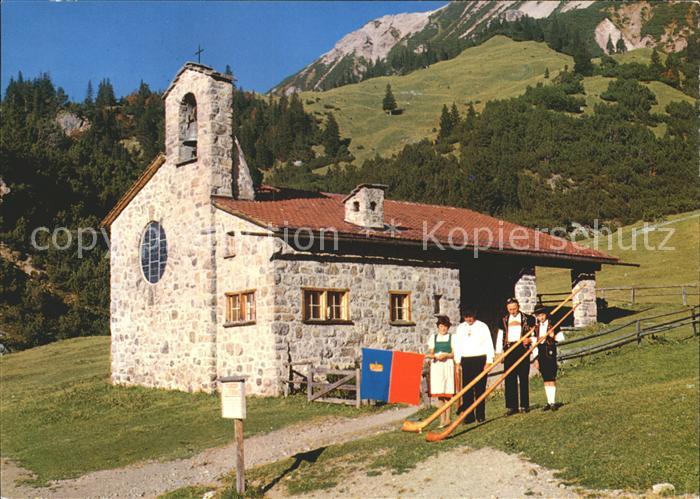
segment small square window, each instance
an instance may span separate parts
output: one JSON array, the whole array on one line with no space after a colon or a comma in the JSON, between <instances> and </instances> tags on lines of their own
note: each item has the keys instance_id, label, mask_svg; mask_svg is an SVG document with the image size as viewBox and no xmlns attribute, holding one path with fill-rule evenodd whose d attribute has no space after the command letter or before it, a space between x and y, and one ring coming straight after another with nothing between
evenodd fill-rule
<instances>
[{"instance_id":1,"label":"small square window","mask_svg":"<svg viewBox=\"0 0 700 499\"><path fill-rule=\"evenodd\" d=\"M248 324L254 322L256 318L255 303L255 292L251 290L235 293L226 293L226 325L234 325L242 323Z\"/></svg>"},{"instance_id":2,"label":"small square window","mask_svg":"<svg viewBox=\"0 0 700 499\"><path fill-rule=\"evenodd\" d=\"M348 299L348 290L324 289L302 289L302 301L303 305L302 316L303 320L309 322L345 322L349 321Z\"/></svg>"},{"instance_id":3,"label":"small square window","mask_svg":"<svg viewBox=\"0 0 700 499\"><path fill-rule=\"evenodd\" d=\"M396 291L391 291L389 295L390 315L390 322L393 324L411 324L411 305L410 292Z\"/></svg>"}]
</instances>

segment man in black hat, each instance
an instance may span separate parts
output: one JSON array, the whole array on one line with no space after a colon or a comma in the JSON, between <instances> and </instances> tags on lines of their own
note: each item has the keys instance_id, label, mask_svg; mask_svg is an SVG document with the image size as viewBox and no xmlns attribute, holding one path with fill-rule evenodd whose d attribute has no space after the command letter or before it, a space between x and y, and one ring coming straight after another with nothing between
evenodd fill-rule
<instances>
[{"instance_id":1,"label":"man in black hat","mask_svg":"<svg viewBox=\"0 0 700 499\"><path fill-rule=\"evenodd\" d=\"M535 325L535 318L521 311L517 298L509 298L506 302L507 314L502 320L502 329L498 331L496 346L496 353L502 353L523 337L527 336ZM529 412L529 385L530 359L526 358L506 377L505 384L506 415L510 416L519 412ZM503 362L505 371L511 368L526 352L530 348L531 338L527 337L507 355Z\"/></svg>"},{"instance_id":2,"label":"man in black hat","mask_svg":"<svg viewBox=\"0 0 700 499\"><path fill-rule=\"evenodd\" d=\"M557 349L557 342L565 339L563 333L559 331L559 326L549 331L551 327L547 308L543 306L539 306L533 311L536 319L535 336L538 339L547 334L547 339L542 343L538 347L534 352L536 360L535 366L539 369L543 379L547 402L543 410L547 411L552 410L557 410L560 405L556 403Z\"/></svg>"}]
</instances>

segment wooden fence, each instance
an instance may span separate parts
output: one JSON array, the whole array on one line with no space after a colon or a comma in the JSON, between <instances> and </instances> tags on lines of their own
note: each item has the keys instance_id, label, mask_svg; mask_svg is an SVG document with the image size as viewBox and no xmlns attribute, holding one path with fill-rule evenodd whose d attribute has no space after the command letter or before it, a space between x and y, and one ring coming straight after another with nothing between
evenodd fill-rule
<instances>
[{"instance_id":1,"label":"wooden fence","mask_svg":"<svg viewBox=\"0 0 700 499\"><path fill-rule=\"evenodd\" d=\"M284 365L287 369L287 379L284 383L284 396L299 392L306 391L308 401L315 401L361 406L362 400L360 387L361 383L361 369L334 369L315 367L312 362L288 362ZM428 392L428 385L429 381L428 372L429 368L426 364L423 370L420 390L422 404L426 407L430 407L430 398ZM329 396L336 390L350 393L354 392L354 396L346 398ZM331 382L328 377L339 377ZM318 380L322 376L326 381ZM299 370L305 368L305 372Z\"/></svg>"},{"instance_id":2,"label":"wooden fence","mask_svg":"<svg viewBox=\"0 0 700 499\"><path fill-rule=\"evenodd\" d=\"M287 396L292 393L302 390L302 386L306 386L307 400L352 405L360 407L361 403L360 384L362 371L358 368L345 370L316 367L310 362L292 362L286 364L288 371L288 378L284 385L284 395ZM354 392L354 397L348 398L330 396L335 391ZM305 373L298 370L304 366L307 368ZM328 380L329 376L338 378L332 381ZM319 377L327 378L322 382Z\"/></svg>"},{"instance_id":3,"label":"wooden fence","mask_svg":"<svg viewBox=\"0 0 700 499\"><path fill-rule=\"evenodd\" d=\"M558 356L559 361L569 360L603 352L632 343L641 344L644 337L651 335L662 334L691 324L694 335L698 335L700 327L700 306L695 306L691 308L630 321L623 324L597 331L592 334L563 341L558 343L559 348L589 340L608 336L616 332L620 334L601 342L570 350L561 349ZM665 319L661 322L648 323L659 319ZM674 319L668 319L674 315Z\"/></svg>"},{"instance_id":4,"label":"wooden fence","mask_svg":"<svg viewBox=\"0 0 700 499\"><path fill-rule=\"evenodd\" d=\"M660 297L674 296L679 297L683 306L688 306L688 296L700 296L700 292L692 290L698 289L698 284L694 283L657 286L625 286L601 287L596 289L597 298L624 302L631 304L635 304L639 298ZM559 301L555 298L549 300L545 297L554 297L567 296L571 291L566 292L550 293L537 293L538 302L544 304ZM620 298L615 298L610 294L623 293ZM666 293L658 293L662 290L673 290L672 292ZM643 294L644 291L654 291L654 294Z\"/></svg>"}]
</instances>

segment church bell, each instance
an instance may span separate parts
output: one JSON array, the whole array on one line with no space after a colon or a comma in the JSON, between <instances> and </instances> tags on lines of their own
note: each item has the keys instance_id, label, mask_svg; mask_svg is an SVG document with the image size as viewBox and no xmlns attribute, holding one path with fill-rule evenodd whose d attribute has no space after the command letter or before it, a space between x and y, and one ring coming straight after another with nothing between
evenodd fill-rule
<instances>
[{"instance_id":1,"label":"church bell","mask_svg":"<svg viewBox=\"0 0 700 499\"><path fill-rule=\"evenodd\" d=\"M193 147L197 147L197 132L195 127L189 126L186 135L183 141L183 146Z\"/></svg>"}]
</instances>

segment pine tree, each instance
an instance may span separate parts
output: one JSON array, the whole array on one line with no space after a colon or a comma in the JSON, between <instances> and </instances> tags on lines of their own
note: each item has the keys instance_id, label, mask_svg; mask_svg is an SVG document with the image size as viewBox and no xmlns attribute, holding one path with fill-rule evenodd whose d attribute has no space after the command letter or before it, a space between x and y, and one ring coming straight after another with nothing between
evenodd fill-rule
<instances>
[{"instance_id":1,"label":"pine tree","mask_svg":"<svg viewBox=\"0 0 700 499\"><path fill-rule=\"evenodd\" d=\"M550 76L549 69L548 67L545 68L544 77L545 79L549 79Z\"/></svg>"},{"instance_id":2,"label":"pine tree","mask_svg":"<svg viewBox=\"0 0 700 499\"><path fill-rule=\"evenodd\" d=\"M616 45L616 52L621 54L627 52L627 48L625 43L622 37L621 37L617 40Z\"/></svg>"},{"instance_id":3,"label":"pine tree","mask_svg":"<svg viewBox=\"0 0 700 499\"><path fill-rule=\"evenodd\" d=\"M116 100L113 88L111 83L109 79L103 79L98 86L97 96L95 101L96 107L108 107L116 105Z\"/></svg>"},{"instance_id":4,"label":"pine tree","mask_svg":"<svg viewBox=\"0 0 700 499\"><path fill-rule=\"evenodd\" d=\"M456 105L457 104L453 102L450 112L450 117L452 121L452 124L453 130L458 126L461 120L461 117L458 109Z\"/></svg>"},{"instance_id":5,"label":"pine tree","mask_svg":"<svg viewBox=\"0 0 700 499\"><path fill-rule=\"evenodd\" d=\"M451 134L454 128L454 123L453 118L446 105L443 105L440 120L440 127L438 135L438 141L443 141L447 139Z\"/></svg>"},{"instance_id":6,"label":"pine tree","mask_svg":"<svg viewBox=\"0 0 700 499\"><path fill-rule=\"evenodd\" d=\"M611 37L610 35L609 35L606 46L606 50L607 54L611 54L615 53L615 48L612 42Z\"/></svg>"},{"instance_id":7,"label":"pine tree","mask_svg":"<svg viewBox=\"0 0 700 499\"><path fill-rule=\"evenodd\" d=\"M397 105L396 101L392 92L391 85L387 84L384 98L382 107L385 112L390 115L397 109Z\"/></svg>"},{"instance_id":8,"label":"pine tree","mask_svg":"<svg viewBox=\"0 0 700 499\"><path fill-rule=\"evenodd\" d=\"M651 57L651 62L650 67L653 78L657 78L663 73L664 69L660 59L660 56L656 48L654 48Z\"/></svg>"},{"instance_id":9,"label":"pine tree","mask_svg":"<svg viewBox=\"0 0 700 499\"><path fill-rule=\"evenodd\" d=\"M91 106L93 103L94 95L93 88L91 80L89 80L88 83L86 92L86 96L84 102L86 105Z\"/></svg>"},{"instance_id":10,"label":"pine tree","mask_svg":"<svg viewBox=\"0 0 700 499\"><path fill-rule=\"evenodd\" d=\"M573 55L574 63L574 73L576 73L585 76L591 75L593 71L593 65L591 61L591 55L586 44L577 32L574 37L574 47L575 47Z\"/></svg>"},{"instance_id":11,"label":"pine tree","mask_svg":"<svg viewBox=\"0 0 700 499\"><path fill-rule=\"evenodd\" d=\"M339 129L338 125L333 113L328 113L328 116L325 130L323 132L322 138L325 151L327 156L335 158L337 155L341 145Z\"/></svg>"}]
</instances>

